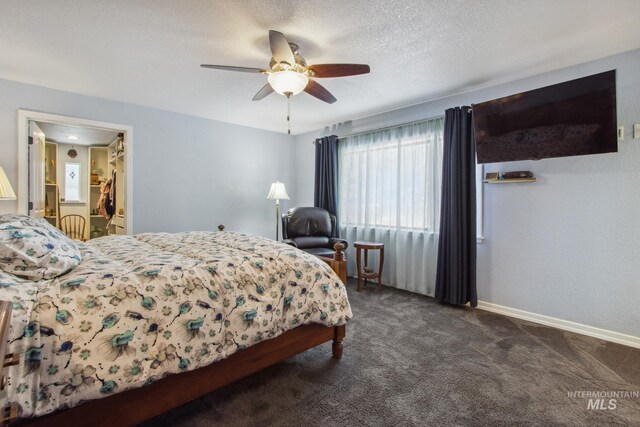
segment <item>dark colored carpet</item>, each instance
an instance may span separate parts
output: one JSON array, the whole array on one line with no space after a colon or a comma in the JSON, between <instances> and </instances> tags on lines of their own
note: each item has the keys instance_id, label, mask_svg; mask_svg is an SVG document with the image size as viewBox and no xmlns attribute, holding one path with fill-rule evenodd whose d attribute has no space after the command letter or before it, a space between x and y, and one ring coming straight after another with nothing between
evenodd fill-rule
<instances>
[{"instance_id":1,"label":"dark colored carpet","mask_svg":"<svg viewBox=\"0 0 640 427\"><path fill-rule=\"evenodd\" d=\"M616 409L587 409L588 399L567 396L570 391L640 391L640 350L550 328L478 310L454 308L438 305L433 299L389 288L378 294L371 285L358 294L350 282L349 291L354 317L348 324L343 358L339 361L332 360L330 343L320 346L147 422L144 426L419 426L471 425L475 426L640 425L640 398L617 398Z\"/></svg>"}]
</instances>

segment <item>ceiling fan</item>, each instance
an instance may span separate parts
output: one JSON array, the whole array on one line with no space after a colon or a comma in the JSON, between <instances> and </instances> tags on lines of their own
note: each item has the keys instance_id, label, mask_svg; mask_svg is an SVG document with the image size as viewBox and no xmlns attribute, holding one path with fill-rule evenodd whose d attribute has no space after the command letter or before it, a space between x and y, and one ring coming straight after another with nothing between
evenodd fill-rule
<instances>
[{"instance_id":1,"label":"ceiling fan","mask_svg":"<svg viewBox=\"0 0 640 427\"><path fill-rule=\"evenodd\" d=\"M269 30L269 41L272 57L268 69L218 65L201 64L201 67L206 68L241 72L266 74L269 82L253 96L254 101L261 100L275 91L289 98L303 91L325 102L332 104L337 100L328 90L311 78L328 78L349 76L370 73L370 66L362 64L320 64L307 66L305 59L299 55L299 48L297 44L289 42L281 32Z\"/></svg>"}]
</instances>

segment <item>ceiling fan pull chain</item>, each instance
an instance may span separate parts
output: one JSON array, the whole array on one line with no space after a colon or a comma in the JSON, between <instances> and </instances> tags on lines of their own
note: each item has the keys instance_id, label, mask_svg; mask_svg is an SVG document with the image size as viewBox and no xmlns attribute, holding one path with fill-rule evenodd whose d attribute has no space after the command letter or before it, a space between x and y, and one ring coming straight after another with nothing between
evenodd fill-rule
<instances>
[{"instance_id":1,"label":"ceiling fan pull chain","mask_svg":"<svg viewBox=\"0 0 640 427\"><path fill-rule=\"evenodd\" d=\"M289 136L291 133L291 93L287 93L287 113L288 131Z\"/></svg>"}]
</instances>

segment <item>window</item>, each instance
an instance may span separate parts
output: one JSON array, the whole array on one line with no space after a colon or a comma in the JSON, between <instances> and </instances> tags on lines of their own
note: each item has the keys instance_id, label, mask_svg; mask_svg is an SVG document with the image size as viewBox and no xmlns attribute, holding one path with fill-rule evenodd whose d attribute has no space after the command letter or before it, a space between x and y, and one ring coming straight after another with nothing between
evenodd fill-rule
<instances>
[{"instance_id":1,"label":"window","mask_svg":"<svg viewBox=\"0 0 640 427\"><path fill-rule=\"evenodd\" d=\"M65 201L70 202L80 201L81 187L81 163L65 163Z\"/></svg>"},{"instance_id":2,"label":"window","mask_svg":"<svg viewBox=\"0 0 640 427\"><path fill-rule=\"evenodd\" d=\"M357 240L373 240L381 242L386 246L382 281L396 287L428 295L433 295L435 285L440 208L444 118L439 118L339 139L339 195L340 235L352 244ZM354 274L356 269L354 257L347 257L349 274ZM372 262L376 263L376 254L371 254Z\"/></svg>"},{"instance_id":3,"label":"window","mask_svg":"<svg viewBox=\"0 0 640 427\"><path fill-rule=\"evenodd\" d=\"M441 118L341 139L339 146L339 191L340 221L343 226L368 227L390 229L437 232L439 225L440 193L442 162L443 120Z\"/></svg>"}]
</instances>

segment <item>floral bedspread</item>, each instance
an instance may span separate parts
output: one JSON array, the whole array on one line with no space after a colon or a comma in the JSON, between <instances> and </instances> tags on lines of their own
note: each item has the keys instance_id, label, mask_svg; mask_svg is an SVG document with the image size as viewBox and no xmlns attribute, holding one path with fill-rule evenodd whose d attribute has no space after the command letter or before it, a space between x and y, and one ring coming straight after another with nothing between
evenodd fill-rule
<instances>
[{"instance_id":1,"label":"floral bedspread","mask_svg":"<svg viewBox=\"0 0 640 427\"><path fill-rule=\"evenodd\" d=\"M259 237L230 232L189 232L172 234L158 233L100 238L80 245L82 262L71 272L57 279L31 282L0 271L0 299L14 302L8 350L21 352L21 364L9 369L8 398L19 405L22 416L42 415L63 407L71 407L83 401L142 386L168 375L205 366L261 341L275 337L287 330L306 323L319 323L329 326L344 324L352 315L344 286L328 265L314 257L289 246Z\"/></svg>"}]
</instances>

